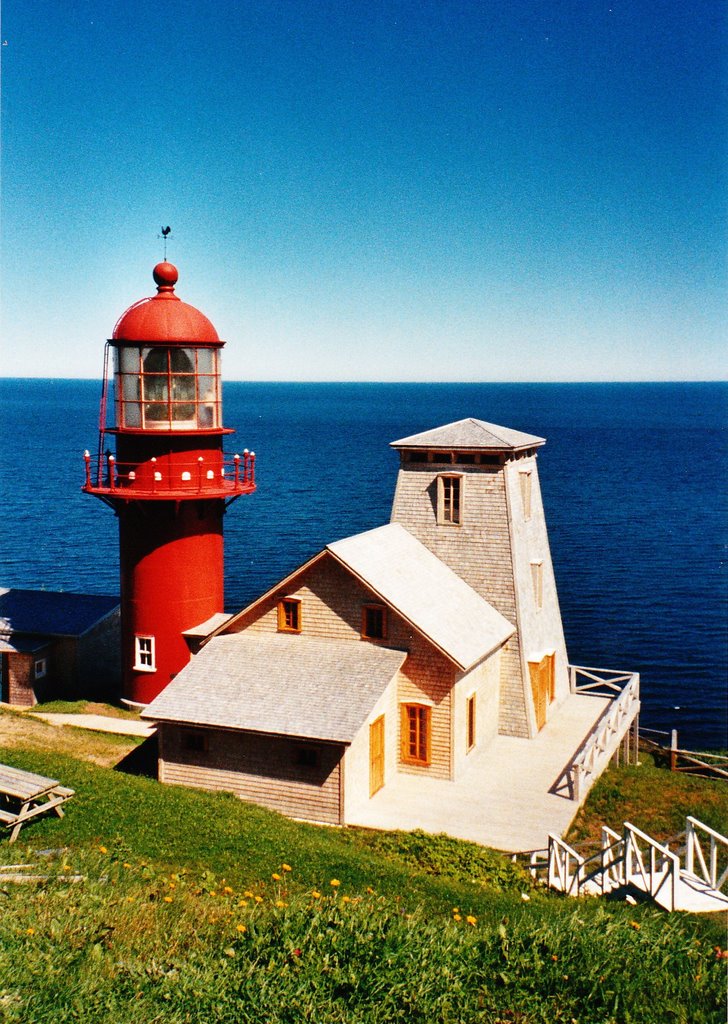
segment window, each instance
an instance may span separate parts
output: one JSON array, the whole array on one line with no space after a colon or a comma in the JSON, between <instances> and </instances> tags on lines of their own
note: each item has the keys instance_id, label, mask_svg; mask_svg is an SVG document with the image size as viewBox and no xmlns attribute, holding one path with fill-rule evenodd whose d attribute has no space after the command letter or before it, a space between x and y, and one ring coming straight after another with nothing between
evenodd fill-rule
<instances>
[{"instance_id":1,"label":"window","mask_svg":"<svg viewBox=\"0 0 728 1024\"><path fill-rule=\"evenodd\" d=\"M213 429L221 426L221 411L218 351L211 348L148 346L123 346L116 348L116 423L119 427L143 429Z\"/></svg>"},{"instance_id":2,"label":"window","mask_svg":"<svg viewBox=\"0 0 728 1024\"><path fill-rule=\"evenodd\" d=\"M301 603L298 599L286 598L279 601L278 606L278 630L285 632L301 633Z\"/></svg>"},{"instance_id":3,"label":"window","mask_svg":"<svg viewBox=\"0 0 728 1024\"><path fill-rule=\"evenodd\" d=\"M466 750L469 751L473 749L476 743L476 695L474 694L467 698L466 705Z\"/></svg>"},{"instance_id":4,"label":"window","mask_svg":"<svg viewBox=\"0 0 728 1024\"><path fill-rule=\"evenodd\" d=\"M204 732L187 730L183 733L182 742L183 749L189 752L204 753L208 752L208 737Z\"/></svg>"},{"instance_id":5,"label":"window","mask_svg":"<svg viewBox=\"0 0 728 1024\"><path fill-rule=\"evenodd\" d=\"M155 641L153 636L141 636L137 635L135 638L135 656L134 669L138 671L143 671L152 672L156 671L155 658Z\"/></svg>"},{"instance_id":6,"label":"window","mask_svg":"<svg viewBox=\"0 0 728 1024\"><path fill-rule=\"evenodd\" d=\"M431 710L429 706L417 704L402 705L401 729L401 755L403 762L425 766L430 764L430 730Z\"/></svg>"},{"instance_id":7,"label":"window","mask_svg":"<svg viewBox=\"0 0 728 1024\"><path fill-rule=\"evenodd\" d=\"M385 639L387 635L387 616L385 606L372 604L373 605L365 605L362 609L362 623L361 634L363 638L372 639Z\"/></svg>"},{"instance_id":8,"label":"window","mask_svg":"<svg viewBox=\"0 0 728 1024\"><path fill-rule=\"evenodd\" d=\"M543 601L543 564L542 560L534 560L530 562L531 568L532 583L534 599L537 608L541 609Z\"/></svg>"},{"instance_id":9,"label":"window","mask_svg":"<svg viewBox=\"0 0 728 1024\"><path fill-rule=\"evenodd\" d=\"M531 516L531 500L532 484L531 469L527 470L520 470L519 475L524 519L529 520Z\"/></svg>"},{"instance_id":10,"label":"window","mask_svg":"<svg viewBox=\"0 0 728 1024\"><path fill-rule=\"evenodd\" d=\"M462 509L462 477L451 475L443 475L438 477L438 522L442 525L460 525Z\"/></svg>"},{"instance_id":11,"label":"window","mask_svg":"<svg viewBox=\"0 0 728 1024\"><path fill-rule=\"evenodd\" d=\"M34 661L34 676L35 680L43 679L47 674L47 659L41 658Z\"/></svg>"}]
</instances>

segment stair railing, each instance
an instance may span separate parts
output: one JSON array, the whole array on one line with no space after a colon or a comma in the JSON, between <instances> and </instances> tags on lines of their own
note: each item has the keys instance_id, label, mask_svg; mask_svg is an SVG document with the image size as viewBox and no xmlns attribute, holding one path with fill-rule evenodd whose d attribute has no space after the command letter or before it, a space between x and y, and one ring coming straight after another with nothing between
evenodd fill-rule
<instances>
[{"instance_id":1,"label":"stair railing","mask_svg":"<svg viewBox=\"0 0 728 1024\"><path fill-rule=\"evenodd\" d=\"M728 863L719 874L719 853L728 853L728 838L691 816L686 818L686 848L685 865L686 871L702 879L715 891L722 891L728 877ZM707 837L708 842L707 857L703 844Z\"/></svg>"},{"instance_id":2,"label":"stair railing","mask_svg":"<svg viewBox=\"0 0 728 1024\"><path fill-rule=\"evenodd\" d=\"M677 855L629 822L624 822L624 883L635 887L652 898L666 909L672 911L675 907L676 886L680 875L680 863Z\"/></svg>"},{"instance_id":3,"label":"stair railing","mask_svg":"<svg viewBox=\"0 0 728 1024\"><path fill-rule=\"evenodd\" d=\"M585 859L560 838L552 834L548 834L548 887L570 895L578 895L580 890L581 868Z\"/></svg>"}]
</instances>

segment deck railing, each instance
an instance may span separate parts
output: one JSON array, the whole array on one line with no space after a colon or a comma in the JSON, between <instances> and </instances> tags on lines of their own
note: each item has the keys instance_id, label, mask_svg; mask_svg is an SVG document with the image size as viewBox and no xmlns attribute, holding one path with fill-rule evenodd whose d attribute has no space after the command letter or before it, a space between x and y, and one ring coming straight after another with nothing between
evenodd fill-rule
<instances>
[{"instance_id":1,"label":"deck railing","mask_svg":"<svg viewBox=\"0 0 728 1024\"><path fill-rule=\"evenodd\" d=\"M606 707L571 764L569 772L571 777L570 792L573 800L579 802L586 791L588 778L597 776L612 757L637 716L640 708L638 673L574 666L570 666L570 680L572 693L591 694L610 698L610 704Z\"/></svg>"}]
</instances>

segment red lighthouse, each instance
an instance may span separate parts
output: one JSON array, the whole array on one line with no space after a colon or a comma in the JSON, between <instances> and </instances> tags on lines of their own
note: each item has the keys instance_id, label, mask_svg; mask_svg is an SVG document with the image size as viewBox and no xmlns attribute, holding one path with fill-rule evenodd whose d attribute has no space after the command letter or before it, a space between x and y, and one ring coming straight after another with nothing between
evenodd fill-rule
<instances>
[{"instance_id":1,"label":"red lighthouse","mask_svg":"<svg viewBox=\"0 0 728 1024\"><path fill-rule=\"evenodd\" d=\"M223 452L223 436L234 432L222 425L220 357L223 344L211 322L199 310L177 298L173 290L179 274L173 265L162 261L153 270L158 294L135 303L121 316L106 347L98 453L95 461L87 451L85 490L111 505L119 520L122 630L123 697L137 704L148 704L191 658L184 634L223 610L223 516L227 506L240 495L254 491L254 454L247 451L227 462ZM114 426L106 426L109 354L113 353ZM115 435L116 455L107 450L107 435Z\"/></svg>"}]
</instances>

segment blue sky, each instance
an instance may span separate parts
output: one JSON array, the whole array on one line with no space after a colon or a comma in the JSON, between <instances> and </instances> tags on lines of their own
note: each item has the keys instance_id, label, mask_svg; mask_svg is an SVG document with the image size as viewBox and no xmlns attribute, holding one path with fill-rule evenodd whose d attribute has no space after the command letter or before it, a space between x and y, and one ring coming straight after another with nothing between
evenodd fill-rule
<instances>
[{"instance_id":1,"label":"blue sky","mask_svg":"<svg viewBox=\"0 0 728 1024\"><path fill-rule=\"evenodd\" d=\"M206 312L226 342L224 373L229 380L637 380L724 378L726 369L726 25L722 5L709 0L570 0L543 2L280 0L208 1L4 0L2 30L2 375L99 377L104 342L125 307L154 290L150 269L162 257L161 224L173 226L168 256L181 270L177 294Z\"/></svg>"}]
</instances>

